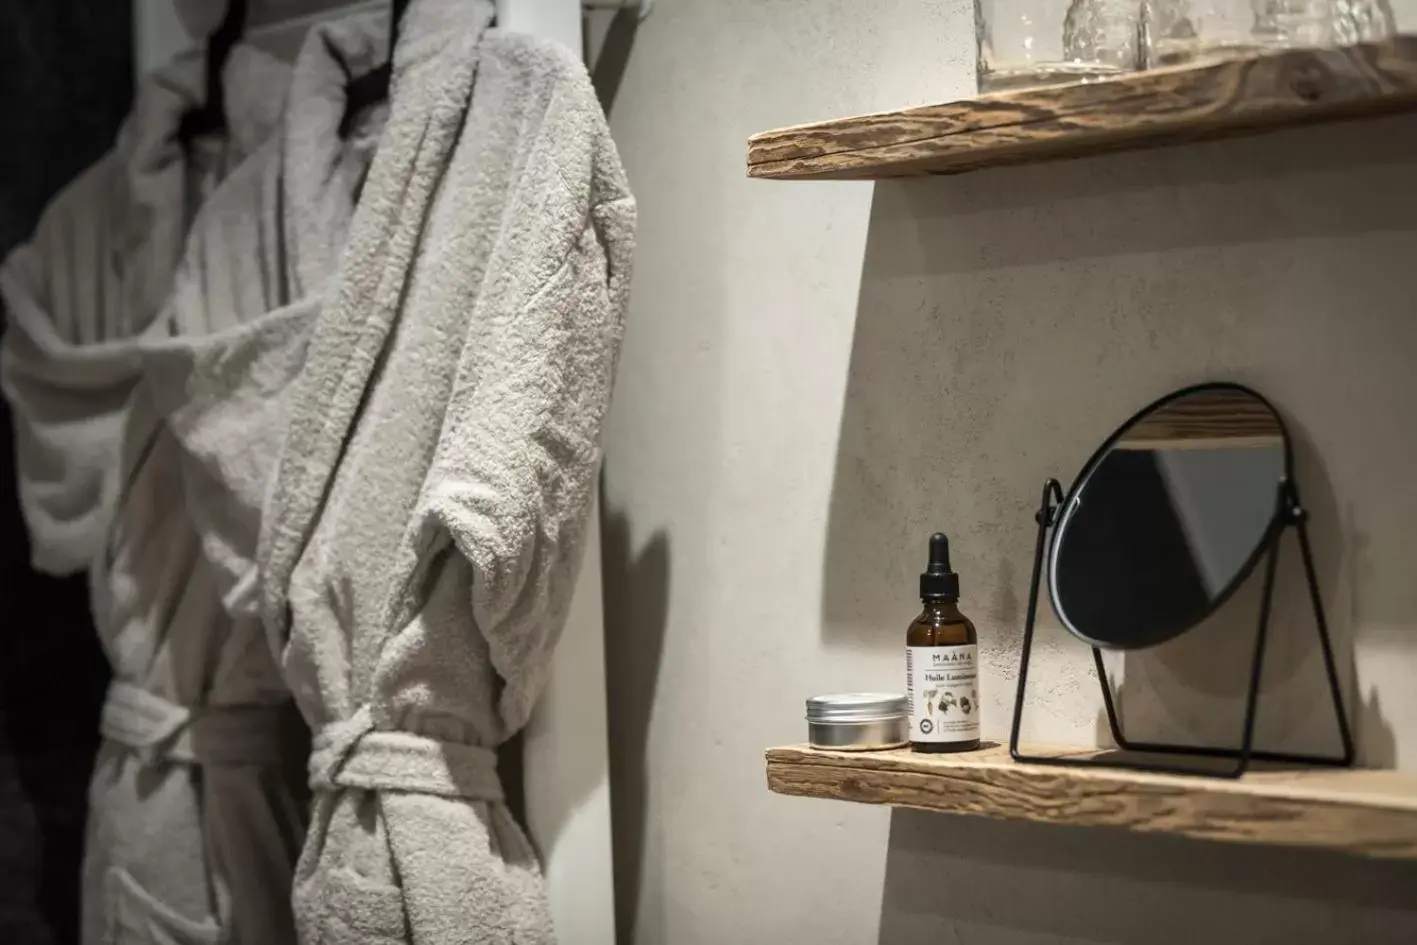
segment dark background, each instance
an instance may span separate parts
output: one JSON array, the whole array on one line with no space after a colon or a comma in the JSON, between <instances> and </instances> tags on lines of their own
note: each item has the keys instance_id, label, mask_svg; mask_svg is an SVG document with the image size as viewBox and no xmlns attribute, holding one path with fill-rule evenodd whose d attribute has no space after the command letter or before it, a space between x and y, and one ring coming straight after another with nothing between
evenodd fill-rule
<instances>
[{"instance_id":1,"label":"dark background","mask_svg":"<svg viewBox=\"0 0 1417 945\"><path fill-rule=\"evenodd\" d=\"M12 429L8 409L0 401L0 944L19 945L77 942L78 892L87 783L97 742L97 720L108 672L93 630L83 575L60 580L37 575L28 567L28 545L15 494ZM125 0L0 0L0 258L28 236L49 198L109 148L131 101L133 82L131 4Z\"/></svg>"}]
</instances>

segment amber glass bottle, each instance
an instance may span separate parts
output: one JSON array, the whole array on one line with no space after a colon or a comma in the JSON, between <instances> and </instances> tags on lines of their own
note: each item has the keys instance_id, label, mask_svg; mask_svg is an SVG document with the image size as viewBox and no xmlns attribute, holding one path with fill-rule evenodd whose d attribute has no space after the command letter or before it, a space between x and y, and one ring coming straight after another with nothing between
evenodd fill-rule
<instances>
[{"instance_id":1,"label":"amber glass bottle","mask_svg":"<svg viewBox=\"0 0 1417 945\"><path fill-rule=\"evenodd\" d=\"M973 623L958 610L959 576L950 570L948 538L938 532L930 538L928 566L919 581L924 610L908 627L906 653L910 735L912 749L924 752L954 752L980 747L980 707L977 671L977 632Z\"/></svg>"}]
</instances>

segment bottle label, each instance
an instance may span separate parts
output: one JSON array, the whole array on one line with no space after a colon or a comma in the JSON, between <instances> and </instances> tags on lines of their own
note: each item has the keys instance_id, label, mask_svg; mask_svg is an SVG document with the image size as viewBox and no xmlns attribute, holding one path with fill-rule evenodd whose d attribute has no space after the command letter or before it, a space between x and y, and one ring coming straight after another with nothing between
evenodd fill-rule
<instances>
[{"instance_id":1,"label":"bottle label","mask_svg":"<svg viewBox=\"0 0 1417 945\"><path fill-rule=\"evenodd\" d=\"M909 707L910 740L914 742L954 742L974 740L980 738L980 709L977 674L977 644L969 645L906 647L906 684Z\"/></svg>"}]
</instances>

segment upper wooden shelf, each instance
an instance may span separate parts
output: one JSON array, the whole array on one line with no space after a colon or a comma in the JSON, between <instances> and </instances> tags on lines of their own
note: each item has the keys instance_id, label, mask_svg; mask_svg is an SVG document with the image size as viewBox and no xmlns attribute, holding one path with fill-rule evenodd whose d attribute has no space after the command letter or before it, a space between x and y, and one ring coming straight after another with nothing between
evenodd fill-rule
<instances>
[{"instance_id":1,"label":"upper wooden shelf","mask_svg":"<svg viewBox=\"0 0 1417 945\"><path fill-rule=\"evenodd\" d=\"M1148 71L1096 82L998 93L960 102L834 120L759 133L748 140L748 175L767 179L875 179L931 174L950 174L999 165L1034 162L1258 132L1285 126L1417 108L1417 36L1400 36L1384 41L1326 50L1295 50L1267 56Z\"/></svg>"},{"instance_id":2,"label":"upper wooden shelf","mask_svg":"<svg viewBox=\"0 0 1417 945\"><path fill-rule=\"evenodd\" d=\"M1373 858L1417 859L1417 778L1389 771L1320 769L1251 772L1238 780L1163 775L1104 768L1083 769L1014 763L1003 745L952 755L918 754L906 749L882 752L841 752L794 746L766 751L768 788L779 794L845 800L986 817L1085 826L1107 826L1233 842L1329 849Z\"/></svg>"}]
</instances>

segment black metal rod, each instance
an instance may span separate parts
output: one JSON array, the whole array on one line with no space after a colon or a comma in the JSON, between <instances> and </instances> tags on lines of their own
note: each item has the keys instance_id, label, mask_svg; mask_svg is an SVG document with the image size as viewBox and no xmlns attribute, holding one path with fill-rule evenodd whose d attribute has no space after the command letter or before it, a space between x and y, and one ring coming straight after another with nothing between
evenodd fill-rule
<instances>
[{"instance_id":1,"label":"black metal rod","mask_svg":"<svg viewBox=\"0 0 1417 945\"><path fill-rule=\"evenodd\" d=\"M1026 755L1021 753L1014 756L1015 762L1076 767L1100 767L1151 773L1173 774L1186 776L1234 779L1245 773L1232 768L1221 770L1208 770L1193 764L1188 765L1141 761L1128 756L1114 755L1102 755L1079 757ZM1250 754L1251 760L1300 765L1329 766L1343 766L1336 758L1255 751ZM1182 746L1166 746L1171 750L1163 752L1137 747L1135 752L1183 755L1195 757L1239 757L1236 749L1186 749Z\"/></svg>"},{"instance_id":2,"label":"black metal rod","mask_svg":"<svg viewBox=\"0 0 1417 945\"><path fill-rule=\"evenodd\" d=\"M1275 534L1267 556L1263 591L1247 697L1240 752L1235 772L1237 778L1246 769L1252 753L1259 694L1262 678L1275 579L1282 537L1282 531Z\"/></svg>"},{"instance_id":3,"label":"black metal rod","mask_svg":"<svg viewBox=\"0 0 1417 945\"><path fill-rule=\"evenodd\" d=\"M1354 742L1343 698L1312 553L1307 531L1307 513L1300 504L1296 485L1291 481L1287 483L1289 493L1290 511L1298 536L1302 560L1320 641L1329 690L1336 716L1342 749L1341 764L1346 766L1352 764L1356 754Z\"/></svg>"},{"instance_id":4,"label":"black metal rod","mask_svg":"<svg viewBox=\"0 0 1417 945\"><path fill-rule=\"evenodd\" d=\"M1115 744L1120 748L1127 749L1132 747L1127 741L1122 731L1109 680L1099 647L1093 646L1092 651L1096 671L1101 689L1107 719L1111 736Z\"/></svg>"},{"instance_id":5,"label":"black metal rod","mask_svg":"<svg viewBox=\"0 0 1417 945\"><path fill-rule=\"evenodd\" d=\"M1125 750L1148 754L1182 755L1215 758L1238 758L1241 754L1241 749L1210 746L1167 743L1130 742ZM1252 760L1276 762L1284 762L1343 767L1349 765L1339 757L1252 749L1249 756Z\"/></svg>"},{"instance_id":6,"label":"black metal rod","mask_svg":"<svg viewBox=\"0 0 1417 945\"><path fill-rule=\"evenodd\" d=\"M1016 755L1014 760L1023 763L1082 768L1109 768L1150 773L1170 774L1203 777L1207 776L1234 777L1228 772L1211 772L1198 768L1194 765L1176 765L1159 762L1155 763L1141 762L1121 757L1104 755L1081 757Z\"/></svg>"},{"instance_id":7,"label":"black metal rod","mask_svg":"<svg viewBox=\"0 0 1417 945\"><path fill-rule=\"evenodd\" d=\"M1027 678L1036 619L1039 589L1048 527L1052 524L1054 508L1052 497L1057 494L1060 503L1062 495L1061 486L1056 479L1049 478L1045 483L1036 518L1038 528L1027 612L1010 738L1010 753L1015 759L1022 760L1018 745L1025 698Z\"/></svg>"}]
</instances>

